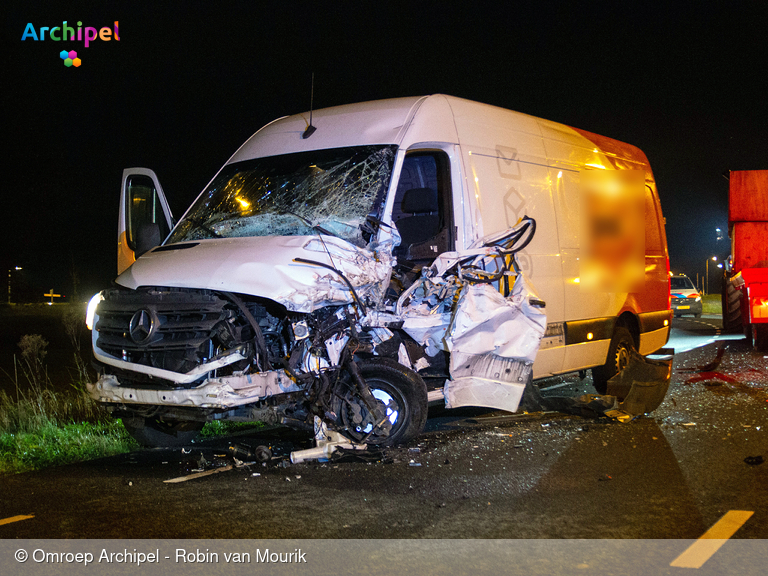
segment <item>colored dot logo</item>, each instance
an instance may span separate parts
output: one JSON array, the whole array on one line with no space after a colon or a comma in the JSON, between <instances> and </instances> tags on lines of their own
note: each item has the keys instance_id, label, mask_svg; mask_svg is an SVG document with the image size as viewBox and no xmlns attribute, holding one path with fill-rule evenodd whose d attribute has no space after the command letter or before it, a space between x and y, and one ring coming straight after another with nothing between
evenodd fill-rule
<instances>
[{"instance_id":1,"label":"colored dot logo","mask_svg":"<svg viewBox=\"0 0 768 576\"><path fill-rule=\"evenodd\" d=\"M60 59L64 60L64 64L67 68L72 66L79 67L81 64L81 59L77 57L77 52L73 50L69 51L62 50L60 53Z\"/></svg>"}]
</instances>

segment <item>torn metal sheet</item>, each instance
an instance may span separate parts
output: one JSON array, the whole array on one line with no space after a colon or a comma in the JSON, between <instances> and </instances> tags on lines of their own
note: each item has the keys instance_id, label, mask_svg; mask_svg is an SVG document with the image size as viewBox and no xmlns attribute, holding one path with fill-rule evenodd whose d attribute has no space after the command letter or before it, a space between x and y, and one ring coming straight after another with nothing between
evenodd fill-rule
<instances>
[{"instance_id":1,"label":"torn metal sheet","mask_svg":"<svg viewBox=\"0 0 768 576\"><path fill-rule=\"evenodd\" d=\"M479 284L471 285L464 290L457 305L452 327L447 339L450 344L450 350L471 354L481 354L490 353L505 358L514 358L530 363L534 361L542 338L546 330L546 315L542 309L531 305L530 299L536 297L521 274L517 276L511 296L506 299L490 284Z\"/></svg>"},{"instance_id":2,"label":"torn metal sheet","mask_svg":"<svg viewBox=\"0 0 768 576\"><path fill-rule=\"evenodd\" d=\"M479 406L495 408L512 412L517 410L527 383L532 374L532 364L509 358L504 358L491 354L467 354L455 352L451 355L450 368L451 379L446 382L443 390L446 408L466 406Z\"/></svg>"},{"instance_id":3,"label":"torn metal sheet","mask_svg":"<svg viewBox=\"0 0 768 576\"><path fill-rule=\"evenodd\" d=\"M461 295L450 333L446 339L451 349L450 371L451 379L446 382L444 388L446 407L475 406L493 407L513 412L517 410L527 382L531 378L533 362L546 329L546 315L542 309L531 304L531 299L536 296L528 286L523 276L519 273L510 297L505 298L489 284L470 285Z\"/></svg>"}]
</instances>

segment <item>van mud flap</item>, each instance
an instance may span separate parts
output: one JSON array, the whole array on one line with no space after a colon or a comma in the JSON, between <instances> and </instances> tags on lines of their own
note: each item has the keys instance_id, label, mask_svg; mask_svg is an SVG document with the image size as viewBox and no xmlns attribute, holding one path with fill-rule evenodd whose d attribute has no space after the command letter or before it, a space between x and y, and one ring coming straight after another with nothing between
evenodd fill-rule
<instances>
[{"instance_id":1,"label":"van mud flap","mask_svg":"<svg viewBox=\"0 0 768 576\"><path fill-rule=\"evenodd\" d=\"M592 418L607 417L627 423L639 415L651 412L661 404L670 385L672 358L657 360L648 359L633 351L630 356L628 365L618 374L609 380L606 395L595 395L587 394L576 397L543 397L538 388L532 382L528 382L521 405L526 411L548 410Z\"/></svg>"}]
</instances>

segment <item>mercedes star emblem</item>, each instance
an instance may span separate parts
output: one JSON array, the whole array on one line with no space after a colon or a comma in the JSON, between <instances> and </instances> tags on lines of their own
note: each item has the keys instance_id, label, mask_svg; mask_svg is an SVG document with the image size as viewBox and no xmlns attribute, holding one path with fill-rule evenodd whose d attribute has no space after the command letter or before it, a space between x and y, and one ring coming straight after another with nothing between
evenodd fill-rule
<instances>
[{"instance_id":1,"label":"mercedes star emblem","mask_svg":"<svg viewBox=\"0 0 768 576\"><path fill-rule=\"evenodd\" d=\"M137 344L141 344L147 341L152 335L154 327L154 320L149 310L141 309L132 316L129 326L129 332L132 340Z\"/></svg>"}]
</instances>

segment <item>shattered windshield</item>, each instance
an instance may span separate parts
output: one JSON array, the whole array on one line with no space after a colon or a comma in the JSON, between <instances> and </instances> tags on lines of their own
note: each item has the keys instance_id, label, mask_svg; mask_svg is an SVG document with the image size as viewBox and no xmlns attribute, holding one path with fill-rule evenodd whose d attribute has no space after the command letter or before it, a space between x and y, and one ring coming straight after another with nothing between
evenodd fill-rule
<instances>
[{"instance_id":1,"label":"shattered windshield","mask_svg":"<svg viewBox=\"0 0 768 576\"><path fill-rule=\"evenodd\" d=\"M312 235L319 233L335 235L359 246L365 246L361 229L368 215L377 216L390 181L396 146L365 146L320 150L253 159L226 166L198 199L170 236L167 244L184 241L224 237Z\"/></svg>"}]
</instances>

